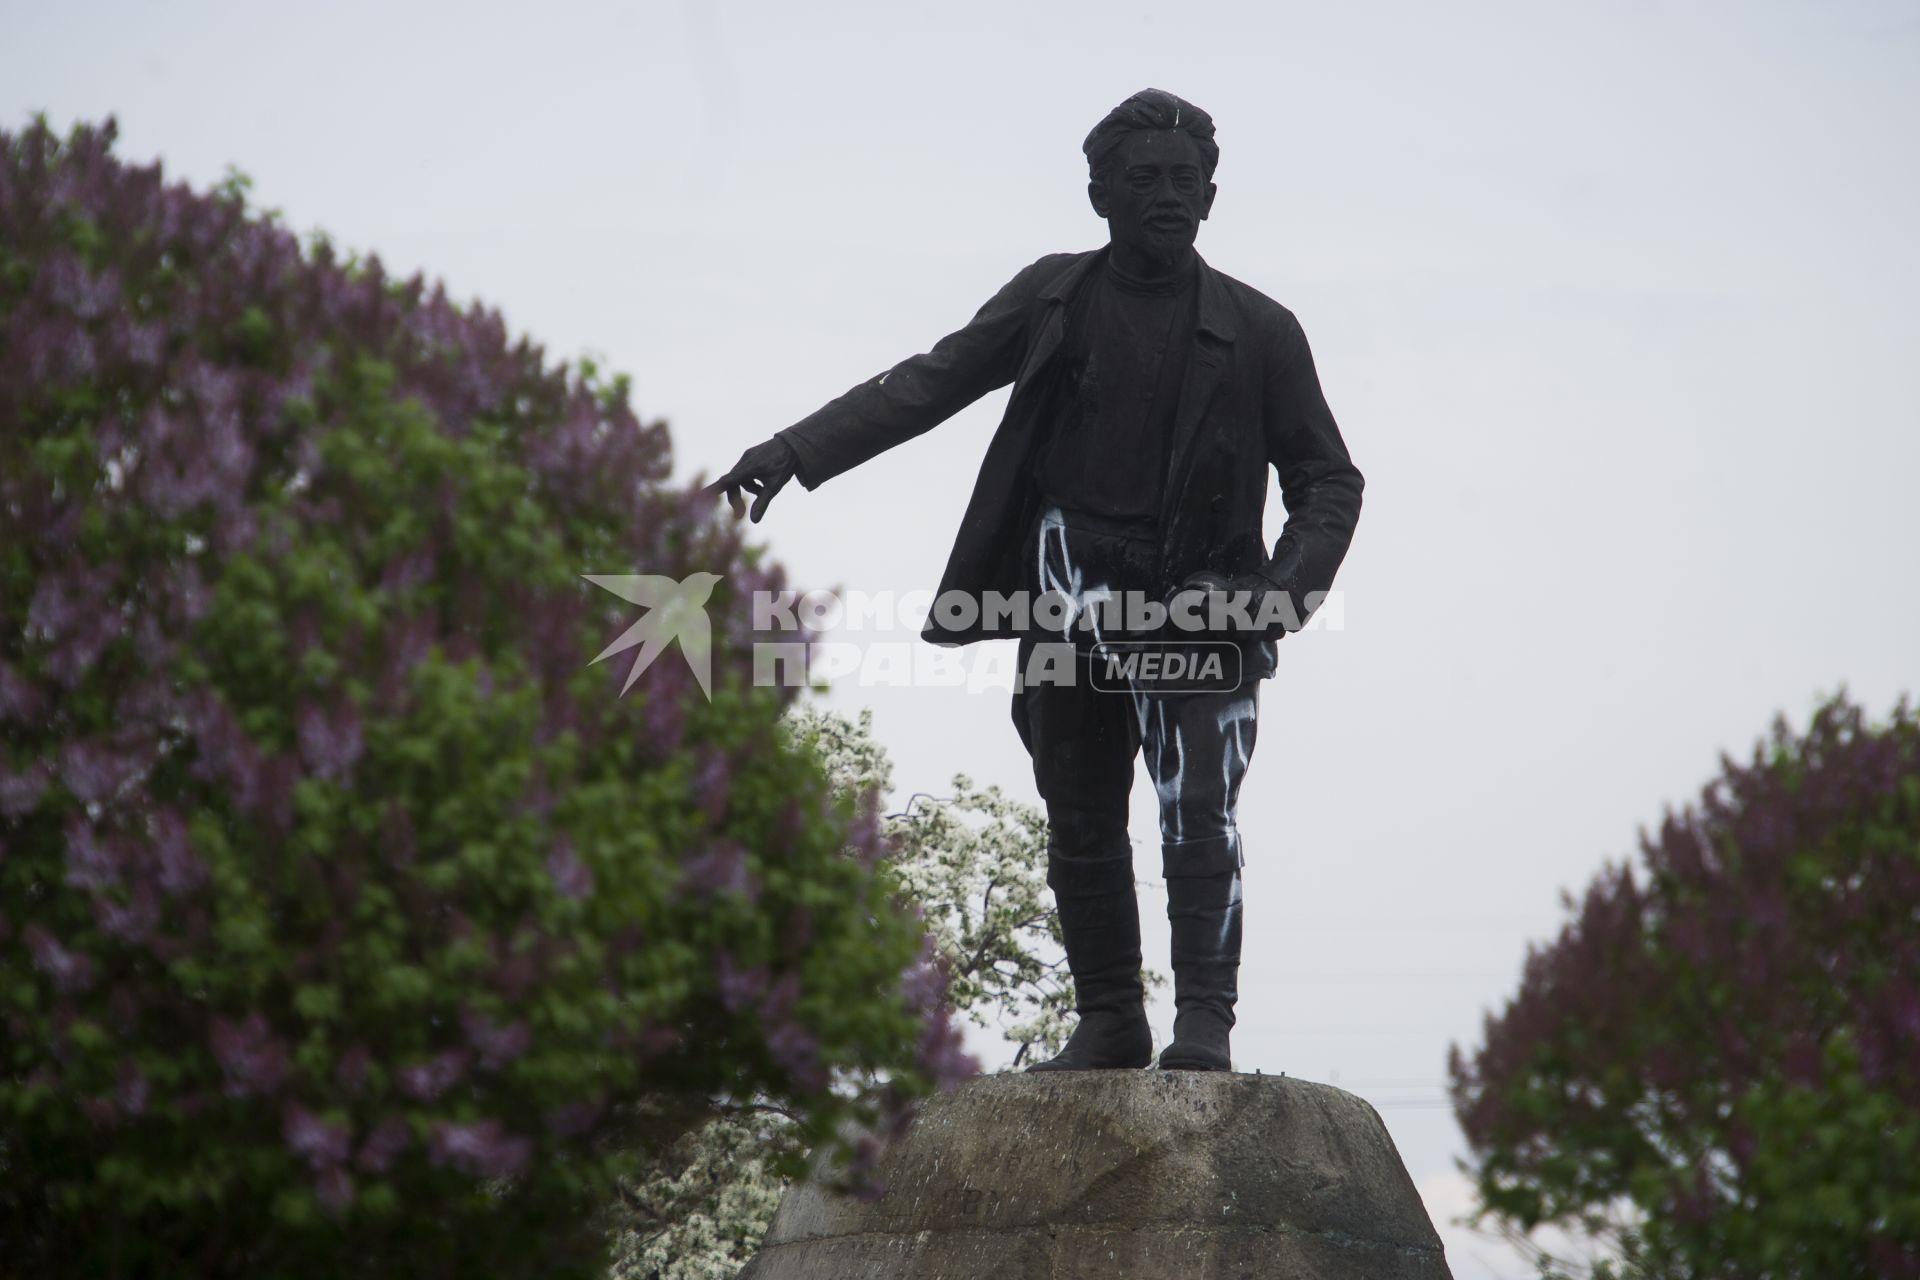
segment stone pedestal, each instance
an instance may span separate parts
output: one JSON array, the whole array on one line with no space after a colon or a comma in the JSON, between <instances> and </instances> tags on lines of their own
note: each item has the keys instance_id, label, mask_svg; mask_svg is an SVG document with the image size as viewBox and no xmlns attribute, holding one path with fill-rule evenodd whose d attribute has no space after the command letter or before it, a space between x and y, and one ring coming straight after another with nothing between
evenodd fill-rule
<instances>
[{"instance_id":1,"label":"stone pedestal","mask_svg":"<svg viewBox=\"0 0 1920 1280\"><path fill-rule=\"evenodd\" d=\"M786 1194L762 1249L740 1280L1451 1280L1440 1241L1378 1115L1366 1101L1329 1086L1281 1077L1196 1072L1106 1071L987 1075L928 1102L910 1130L884 1154L879 1173L887 1194L867 1203L801 1183Z\"/></svg>"}]
</instances>

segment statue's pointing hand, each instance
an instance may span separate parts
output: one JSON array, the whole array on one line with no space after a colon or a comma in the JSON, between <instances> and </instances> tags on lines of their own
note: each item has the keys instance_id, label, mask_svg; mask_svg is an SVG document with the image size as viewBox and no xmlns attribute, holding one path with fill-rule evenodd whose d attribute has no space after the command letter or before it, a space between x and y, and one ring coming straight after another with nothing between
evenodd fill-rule
<instances>
[{"instance_id":1,"label":"statue's pointing hand","mask_svg":"<svg viewBox=\"0 0 1920 1280\"><path fill-rule=\"evenodd\" d=\"M750 511L751 521L760 522L773 498L795 474L797 459L791 447L777 436L747 449L731 470L707 487L705 492L712 494L724 493L736 519L747 512L742 490L757 495Z\"/></svg>"}]
</instances>

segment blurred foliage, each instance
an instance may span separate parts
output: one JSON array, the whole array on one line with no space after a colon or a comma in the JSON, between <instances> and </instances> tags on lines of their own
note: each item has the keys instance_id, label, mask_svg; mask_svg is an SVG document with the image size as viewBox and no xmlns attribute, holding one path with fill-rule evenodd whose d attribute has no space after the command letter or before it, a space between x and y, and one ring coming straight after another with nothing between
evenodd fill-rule
<instances>
[{"instance_id":1,"label":"blurred foliage","mask_svg":"<svg viewBox=\"0 0 1920 1280\"><path fill-rule=\"evenodd\" d=\"M1012 1066L1056 1052L1072 1025L1073 990L1060 945L1057 918L1045 888L1046 828L1042 811L959 775L943 798L916 794L885 823L892 850L883 868L924 917L934 955L950 983L948 1000L965 1018L1013 1046ZM614 1217L619 1231L615 1270L617 1280L729 1280L756 1250L787 1183L777 1156L800 1149L796 1126L776 1108L763 1107L727 1111L681 1141L645 1174L626 1183ZM797 744L818 753L836 790L848 796L892 793L892 765L873 735L870 711L853 719L801 702L788 715ZM1145 973L1149 990L1165 985L1164 975Z\"/></svg>"},{"instance_id":2,"label":"blurred foliage","mask_svg":"<svg viewBox=\"0 0 1920 1280\"><path fill-rule=\"evenodd\" d=\"M601 1275L607 1262L604 1208L618 1181L734 1098L770 1102L806 1146L897 1121L913 1098L967 1071L918 922L898 902L873 801L835 794L817 761L778 733L787 695L751 684L749 593L780 581L695 491L670 488L667 431L634 417L624 379L555 366L491 312L292 235L247 208L240 179L205 195L112 157L112 121L58 138L42 123L0 138L0 1017L0 1235L11 1272L41 1276ZM712 702L670 649L621 697L627 663L588 664L634 610L579 575L715 572Z\"/></svg>"},{"instance_id":3,"label":"blurred foliage","mask_svg":"<svg viewBox=\"0 0 1920 1280\"><path fill-rule=\"evenodd\" d=\"M1485 1027L1485 1043L1469 1057L1454 1047L1450 1067L1456 1111L1471 1147L1481 1213L1516 1239L1547 1223L1608 1243L1616 1258L1595 1274L1641 1277L1899 1280L1920 1275L1920 722L1904 700L1885 723L1874 724L1842 694L1821 704L1803 735L1780 720L1744 767L1729 760L1695 806L1667 816L1657 836L1643 833L1641 873L1621 864L1600 874L1555 944L1530 951L1520 992ZM1561 1274L1561 1261L1541 1255L1543 1273Z\"/></svg>"},{"instance_id":4,"label":"blurred foliage","mask_svg":"<svg viewBox=\"0 0 1920 1280\"><path fill-rule=\"evenodd\" d=\"M883 868L926 923L930 949L949 979L948 1002L978 1028L1000 1034L1013 1048L1012 1066L1056 1052L1072 1027L1073 987L1065 966L1056 912L1046 885L1046 822L1038 806L1015 801L993 786L982 788L965 775L955 775L945 796L915 793L885 822L892 850ZM870 711L851 719L799 703L788 717L798 741L820 756L837 791L850 796L893 793L892 765L873 735ZM1148 973L1149 990L1165 980Z\"/></svg>"}]
</instances>

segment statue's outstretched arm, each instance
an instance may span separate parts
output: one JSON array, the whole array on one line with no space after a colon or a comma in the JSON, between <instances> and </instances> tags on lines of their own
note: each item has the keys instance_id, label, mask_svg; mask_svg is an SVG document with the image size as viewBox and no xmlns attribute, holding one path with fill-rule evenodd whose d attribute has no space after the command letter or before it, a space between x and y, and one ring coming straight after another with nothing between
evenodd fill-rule
<instances>
[{"instance_id":1,"label":"statue's outstretched arm","mask_svg":"<svg viewBox=\"0 0 1920 1280\"><path fill-rule=\"evenodd\" d=\"M794 425L747 451L732 470L708 487L710 492L726 492L737 513L742 507L741 490L757 494L751 517L758 521L775 493L795 476L807 490L946 420L985 394L1014 380L1025 348L1028 320L1045 259L1021 271L977 312L967 325L941 339L927 352L905 359L880 375L859 384Z\"/></svg>"}]
</instances>

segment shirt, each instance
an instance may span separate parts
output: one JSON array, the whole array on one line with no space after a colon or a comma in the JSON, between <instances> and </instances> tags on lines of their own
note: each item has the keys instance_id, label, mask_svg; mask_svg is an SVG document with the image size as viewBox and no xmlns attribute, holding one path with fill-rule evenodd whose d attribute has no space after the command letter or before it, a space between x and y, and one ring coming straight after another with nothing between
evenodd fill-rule
<instances>
[{"instance_id":1,"label":"shirt","mask_svg":"<svg viewBox=\"0 0 1920 1280\"><path fill-rule=\"evenodd\" d=\"M1126 275L1109 262L1086 283L1071 312L1062 353L1065 358L1050 409L1051 433L1034 476L1044 504L1123 521L1158 522L1174 419L1194 330L1197 293L1194 264L1175 280L1148 283Z\"/></svg>"}]
</instances>

